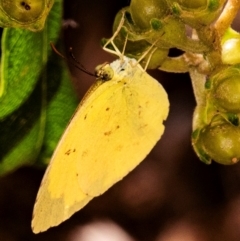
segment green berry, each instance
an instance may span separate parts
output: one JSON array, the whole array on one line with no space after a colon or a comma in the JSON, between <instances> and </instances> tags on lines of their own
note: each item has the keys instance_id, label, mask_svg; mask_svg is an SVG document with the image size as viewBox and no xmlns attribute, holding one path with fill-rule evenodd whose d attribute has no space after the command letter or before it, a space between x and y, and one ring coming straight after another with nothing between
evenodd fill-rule
<instances>
[{"instance_id":1,"label":"green berry","mask_svg":"<svg viewBox=\"0 0 240 241\"><path fill-rule=\"evenodd\" d=\"M216 126L209 125L202 129L199 135L198 144L201 148L202 152L208 156L215 161L221 164L228 165L234 164L240 160L240 150L239 146L240 140L240 128L229 123L225 121L225 123L214 125Z\"/></svg>"},{"instance_id":2,"label":"green berry","mask_svg":"<svg viewBox=\"0 0 240 241\"><path fill-rule=\"evenodd\" d=\"M223 67L215 72L210 76L209 80L211 83L209 93L209 103L213 103L216 107L220 111L236 113L240 112L240 69L238 65L233 65L235 66Z\"/></svg>"},{"instance_id":3,"label":"green berry","mask_svg":"<svg viewBox=\"0 0 240 241\"><path fill-rule=\"evenodd\" d=\"M152 1L146 0L131 0L130 8L130 12L133 20L136 25L142 30L151 28L151 24L150 23L152 18L160 19L167 15L169 12L168 4L167 4L166 0L150 0Z\"/></svg>"},{"instance_id":4,"label":"green berry","mask_svg":"<svg viewBox=\"0 0 240 241\"><path fill-rule=\"evenodd\" d=\"M17 0L1 0L1 3L0 8L10 17L16 20L24 23L28 23L34 21L40 17L44 11L45 10L45 6L46 4L44 0L23 0L25 1Z\"/></svg>"}]
</instances>

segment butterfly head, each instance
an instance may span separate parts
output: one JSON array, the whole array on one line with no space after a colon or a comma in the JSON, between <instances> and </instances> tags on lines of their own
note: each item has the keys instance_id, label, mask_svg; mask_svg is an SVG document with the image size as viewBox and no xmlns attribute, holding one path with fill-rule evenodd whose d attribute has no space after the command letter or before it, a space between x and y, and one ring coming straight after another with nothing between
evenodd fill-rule
<instances>
[{"instance_id":1,"label":"butterfly head","mask_svg":"<svg viewBox=\"0 0 240 241\"><path fill-rule=\"evenodd\" d=\"M114 72L112 68L109 64L110 63L103 63L105 64L98 65L95 70L95 75L96 75L98 79L105 81L111 80L113 78L114 74Z\"/></svg>"}]
</instances>

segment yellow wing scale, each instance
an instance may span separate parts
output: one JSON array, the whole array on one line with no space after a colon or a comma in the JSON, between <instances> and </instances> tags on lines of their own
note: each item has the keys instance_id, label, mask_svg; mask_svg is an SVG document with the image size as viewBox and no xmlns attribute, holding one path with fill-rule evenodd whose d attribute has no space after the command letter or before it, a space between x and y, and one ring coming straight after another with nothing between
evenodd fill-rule
<instances>
[{"instance_id":1,"label":"yellow wing scale","mask_svg":"<svg viewBox=\"0 0 240 241\"><path fill-rule=\"evenodd\" d=\"M89 113L85 122L83 120L80 112L76 120L80 120L82 126L78 125L78 133L82 133L83 140L88 139L92 142L91 145L81 145L79 152L87 153L87 155L81 156L78 160L79 184L83 191L92 196L100 195L116 182L120 180L143 160L160 138L164 130L163 121L167 116L169 105L166 93L163 88L157 81L137 67L133 68L129 63L128 69L124 69L124 76L115 74L114 79L106 83L98 88L93 95L89 97L88 101L85 105L86 112ZM95 99L97 95L101 96L101 101ZM92 134L87 133L83 130L91 130ZM92 123L95 123L93 127Z\"/></svg>"},{"instance_id":2,"label":"yellow wing scale","mask_svg":"<svg viewBox=\"0 0 240 241\"><path fill-rule=\"evenodd\" d=\"M151 150L164 132L163 120L168 116L169 104L166 92L158 82L144 71L137 64L135 60L124 57L124 61L120 60L115 61L109 66L115 71L112 79L105 82L87 96L84 101L80 106L64 134L53 156L48 169L44 177L37 199L34 209L34 215L32 223L33 231L37 233L57 225L65 220L89 202L92 198L101 194L125 176L141 162Z\"/></svg>"},{"instance_id":3,"label":"yellow wing scale","mask_svg":"<svg viewBox=\"0 0 240 241\"><path fill-rule=\"evenodd\" d=\"M78 210L85 206L92 198L83 193L78 183L78 178L76 174L76 161L72 159L66 163L64 157L59 159L54 159L54 162L51 163L47 171L44 176L36 201L33 214L32 227L34 232L37 233L44 231L53 226L55 226L67 219Z\"/></svg>"}]
</instances>

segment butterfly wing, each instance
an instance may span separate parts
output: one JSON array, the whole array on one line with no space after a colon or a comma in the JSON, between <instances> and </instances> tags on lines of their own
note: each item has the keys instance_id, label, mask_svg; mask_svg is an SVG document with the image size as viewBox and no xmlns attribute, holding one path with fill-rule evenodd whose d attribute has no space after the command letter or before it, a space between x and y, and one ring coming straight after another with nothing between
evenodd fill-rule
<instances>
[{"instance_id":1,"label":"butterfly wing","mask_svg":"<svg viewBox=\"0 0 240 241\"><path fill-rule=\"evenodd\" d=\"M79 117L78 121L82 124L77 126L76 132L78 132L83 143L78 148L78 164L79 184L84 193L91 196L96 196L101 194L114 184L125 176L141 162L152 149L163 133L164 129L163 121L168 116L169 104L166 92L160 84L153 78L139 68L128 65L124 75L119 75L115 72L114 79L101 86L96 91L88 100L85 106L87 115Z\"/></svg>"},{"instance_id":2,"label":"butterfly wing","mask_svg":"<svg viewBox=\"0 0 240 241\"><path fill-rule=\"evenodd\" d=\"M142 161L160 138L164 130L163 121L167 117L169 105L166 93L162 87L157 81L137 67L133 67L129 64L122 75L115 72L113 79L102 84L85 98L76 113L61 139L51 161L43 180L39 191L34 209L32 224L32 228L35 233L43 231L52 226L55 226L67 219L74 213L87 204L92 198L101 194L122 178ZM120 65L120 60L116 63Z\"/></svg>"},{"instance_id":3,"label":"butterfly wing","mask_svg":"<svg viewBox=\"0 0 240 241\"><path fill-rule=\"evenodd\" d=\"M76 165L76 161L72 154L72 158L68 158L67 163L65 158L53 159L50 164L46 172L37 196L36 202L34 207L32 223L32 228L34 233L38 233L44 231L53 226L55 226L67 219L78 210L87 204L92 198L83 193L79 186L78 179L76 171L77 169Z\"/></svg>"}]
</instances>

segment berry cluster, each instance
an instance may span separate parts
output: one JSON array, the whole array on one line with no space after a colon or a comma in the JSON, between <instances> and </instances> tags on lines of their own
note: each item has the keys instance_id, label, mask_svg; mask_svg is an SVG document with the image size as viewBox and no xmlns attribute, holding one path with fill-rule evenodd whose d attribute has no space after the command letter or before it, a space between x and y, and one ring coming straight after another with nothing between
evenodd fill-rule
<instances>
[{"instance_id":1,"label":"berry cluster","mask_svg":"<svg viewBox=\"0 0 240 241\"><path fill-rule=\"evenodd\" d=\"M193 118L193 127L192 142L194 149L201 160L208 164L213 160L222 164L233 164L239 161L240 157L240 128L239 124L240 110L240 56L239 52L240 44L240 35L229 27L240 6L233 6L230 0L200 0L196 1L182 0L132 0L129 6L124 8L116 15L113 27L114 32L117 30L122 19L124 16L124 21L114 41L119 50L129 57L139 60L142 65L148 68L158 68L165 71L174 72L189 72L192 80L195 95L197 103ZM169 51L172 47L184 51L179 57L169 57ZM108 48L114 47L109 45ZM148 51L151 47L152 51Z\"/></svg>"}]
</instances>

